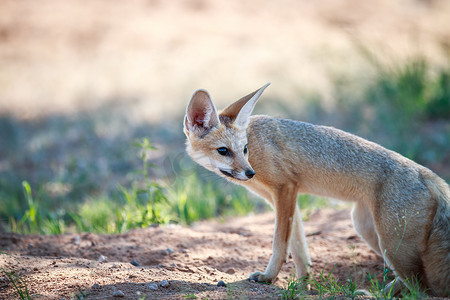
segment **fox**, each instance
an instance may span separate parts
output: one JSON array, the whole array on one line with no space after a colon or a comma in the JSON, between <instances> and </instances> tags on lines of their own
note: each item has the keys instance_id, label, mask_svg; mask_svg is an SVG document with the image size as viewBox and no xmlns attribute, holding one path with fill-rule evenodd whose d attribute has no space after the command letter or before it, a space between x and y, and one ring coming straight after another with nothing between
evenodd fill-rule
<instances>
[{"instance_id":1,"label":"fox","mask_svg":"<svg viewBox=\"0 0 450 300\"><path fill-rule=\"evenodd\" d=\"M434 296L450 297L450 189L448 184L429 169L397 153L365 139L335 128L264 115L252 115L255 105L270 82L218 112L208 92L202 89L195 91L187 105L183 129L186 139L186 150L189 156L200 165L234 183L241 185L264 199L272 206L275 216L275 226L272 243L272 252L265 272L255 271L248 278L258 282L274 282L289 254L293 260L298 278L308 278L312 265L297 199L298 194L311 194L354 202L351 217L355 230L374 252L381 256L396 276L385 288L385 292L400 291L403 285L409 287L416 281L424 293Z\"/></svg>"}]
</instances>

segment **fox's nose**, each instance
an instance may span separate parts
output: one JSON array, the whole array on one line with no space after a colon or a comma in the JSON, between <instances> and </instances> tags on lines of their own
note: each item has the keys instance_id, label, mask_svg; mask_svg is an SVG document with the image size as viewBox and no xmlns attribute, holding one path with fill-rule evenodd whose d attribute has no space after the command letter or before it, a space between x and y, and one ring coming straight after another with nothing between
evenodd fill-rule
<instances>
[{"instance_id":1,"label":"fox's nose","mask_svg":"<svg viewBox=\"0 0 450 300\"><path fill-rule=\"evenodd\" d=\"M248 169L245 173L245 174L249 179L253 178L255 174L254 170Z\"/></svg>"}]
</instances>

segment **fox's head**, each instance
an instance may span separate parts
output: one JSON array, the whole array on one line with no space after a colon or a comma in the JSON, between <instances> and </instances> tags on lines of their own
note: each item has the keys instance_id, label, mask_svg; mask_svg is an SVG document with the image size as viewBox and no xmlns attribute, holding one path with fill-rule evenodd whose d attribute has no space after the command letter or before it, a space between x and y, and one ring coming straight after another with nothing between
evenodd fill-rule
<instances>
[{"instance_id":1,"label":"fox's head","mask_svg":"<svg viewBox=\"0 0 450 300\"><path fill-rule=\"evenodd\" d=\"M229 106L219 113L206 90L197 90L193 95L187 107L186 114L184 120L184 132L187 138L187 151L193 160L209 170L228 178L243 181L253 178L255 173L248 160L249 151L252 151L247 146L247 135L246 131L249 123L249 119L255 105L264 90L271 83L268 83L256 91L242 98Z\"/></svg>"}]
</instances>

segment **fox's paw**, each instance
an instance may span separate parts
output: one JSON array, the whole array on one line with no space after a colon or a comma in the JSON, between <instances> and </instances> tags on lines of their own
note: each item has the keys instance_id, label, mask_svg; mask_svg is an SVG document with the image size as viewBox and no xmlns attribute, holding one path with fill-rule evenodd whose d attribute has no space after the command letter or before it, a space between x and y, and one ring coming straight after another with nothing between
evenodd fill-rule
<instances>
[{"instance_id":1,"label":"fox's paw","mask_svg":"<svg viewBox=\"0 0 450 300\"><path fill-rule=\"evenodd\" d=\"M264 273L258 271L253 273L249 276L249 280L254 280L252 281L260 282L271 283L273 280L273 278L269 277Z\"/></svg>"}]
</instances>

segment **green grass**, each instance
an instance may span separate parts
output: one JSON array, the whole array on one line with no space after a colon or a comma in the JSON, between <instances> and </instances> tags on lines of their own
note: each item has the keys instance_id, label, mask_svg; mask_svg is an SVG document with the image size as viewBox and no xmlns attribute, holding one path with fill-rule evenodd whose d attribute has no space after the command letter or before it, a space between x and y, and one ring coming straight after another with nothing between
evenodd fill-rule
<instances>
[{"instance_id":1,"label":"green grass","mask_svg":"<svg viewBox=\"0 0 450 300\"><path fill-rule=\"evenodd\" d=\"M304 294L304 293L307 289L308 283L306 279L305 278L297 279L296 279L294 275L291 275L288 280L288 281L284 287L283 287L281 295L281 299L285 300L296 299L297 299Z\"/></svg>"},{"instance_id":2,"label":"green grass","mask_svg":"<svg viewBox=\"0 0 450 300\"><path fill-rule=\"evenodd\" d=\"M376 299L393 299L397 297L393 282L394 284L398 279L394 274L386 260L379 273L372 274L368 273L365 277L361 278L358 274L357 269L361 267L355 260L354 275L349 274L346 281L338 281L332 276L336 266L335 264L328 274L325 273L325 265L319 273L309 277L297 279L293 276L289 278L287 283L282 290L281 299L296 299L309 298L312 294L319 299L328 299L336 297L345 297L353 299L358 296L369 294ZM407 278L405 281L407 285L401 284L400 297L403 299L423 299L429 297L421 289L420 281L416 278ZM398 224L394 229L397 233L399 240L398 244L393 255L395 257L403 241L406 230L410 219L415 216L417 212L413 211L404 211L398 218ZM308 291L308 286L312 291Z\"/></svg>"},{"instance_id":3,"label":"green grass","mask_svg":"<svg viewBox=\"0 0 450 300\"><path fill-rule=\"evenodd\" d=\"M13 285L15 290L17 294L20 299L32 299L30 294L29 293L28 288L26 282L15 273L14 272L10 272L3 270L3 272Z\"/></svg>"},{"instance_id":4,"label":"green grass","mask_svg":"<svg viewBox=\"0 0 450 300\"><path fill-rule=\"evenodd\" d=\"M339 209L352 207L350 203L334 201L330 199L323 197L306 194L302 194L297 197L299 207L301 212L303 221L307 221L312 213L318 209L325 208L332 208Z\"/></svg>"},{"instance_id":5,"label":"green grass","mask_svg":"<svg viewBox=\"0 0 450 300\"><path fill-rule=\"evenodd\" d=\"M425 57L418 55L400 61L394 60L390 63L383 63L381 58L366 47L358 45L360 52L369 64L370 75L360 74L358 78L337 77L335 81L335 91L338 107L336 113L346 116L340 123L339 127L357 133L424 165L438 164L449 159L450 143L450 54L448 62L438 66L430 64Z\"/></svg>"},{"instance_id":6,"label":"green grass","mask_svg":"<svg viewBox=\"0 0 450 300\"><path fill-rule=\"evenodd\" d=\"M148 179L143 182L134 182L129 190L121 185L118 189L117 200L106 197L101 197L89 199L79 205L75 211L67 213L69 218L63 215L42 212L39 205L39 199L33 199L31 187L27 181L23 183L25 195L28 201L28 206L23 217L18 221L11 219L10 225L13 232L23 233L60 234L66 232L67 227L78 232L113 233L121 233L134 228L144 228L154 224L165 224L170 223L191 224L196 221L213 218L240 215L265 211L270 209L267 204L241 187L237 187L218 178L212 181L201 180L198 175L194 173L176 180L170 185L161 185ZM329 199L307 195L300 195L298 200L303 213L304 220L308 218L310 213L320 207L330 207Z\"/></svg>"},{"instance_id":7,"label":"green grass","mask_svg":"<svg viewBox=\"0 0 450 300\"><path fill-rule=\"evenodd\" d=\"M319 273L317 277L295 279L295 276L291 276L282 291L281 296L282 299L297 299L310 298L313 294L319 299L327 299L339 296L347 297L352 299L361 294L361 292L357 290L357 284L350 279L345 282L339 282L334 279L332 274L334 267L329 274L324 274L324 269Z\"/></svg>"},{"instance_id":8,"label":"green grass","mask_svg":"<svg viewBox=\"0 0 450 300\"><path fill-rule=\"evenodd\" d=\"M348 297L353 299L361 293L357 289L357 284L352 280L350 275L348 280L344 282L339 282L333 277L333 273L335 266L331 269L329 274L325 275L324 271L326 266L320 272L318 277L312 277L309 281L312 288L316 290L320 299L321 299L327 295L338 295Z\"/></svg>"},{"instance_id":9,"label":"green grass","mask_svg":"<svg viewBox=\"0 0 450 300\"><path fill-rule=\"evenodd\" d=\"M319 299L327 299L339 296L353 299L358 296L370 294L376 299L393 299L398 296L393 288L398 279L395 275L386 261L378 274L366 274L365 278L360 278L359 280L355 280L359 265L355 260L355 265L354 269L355 275L349 274L348 280L344 282L335 280L333 273L336 266L335 264L328 274L325 274L325 265L320 273L306 278L295 279L292 275L282 291L282 299L300 299L312 294L307 291L307 286L312 289ZM402 299L422 299L427 297L421 289L420 282L417 278L407 278L405 281L407 285L401 284L400 295ZM394 259L403 241L406 230L410 219L415 216L417 212L404 210L398 217L398 225L394 228L399 239L398 244L393 255ZM361 287L368 287L367 290L362 290Z\"/></svg>"},{"instance_id":10,"label":"green grass","mask_svg":"<svg viewBox=\"0 0 450 300\"><path fill-rule=\"evenodd\" d=\"M376 299L397 299L393 294L393 290L385 291L386 286L393 280L392 271L383 267L381 276L378 274L367 274L366 279L361 281L353 281L350 273L347 281L338 281L333 276L334 266L328 274L325 273L325 266L318 275L307 278L296 279L292 274L281 291L281 299L287 300L294 299L333 299L337 297L343 297L353 299L363 296L365 297L370 296ZM404 287L401 292L401 299L423 299L428 298L420 289L419 283L416 279L408 280L409 288ZM368 291L361 288L366 286L369 286Z\"/></svg>"},{"instance_id":11,"label":"green grass","mask_svg":"<svg viewBox=\"0 0 450 300\"><path fill-rule=\"evenodd\" d=\"M114 233L121 233L134 228L144 228L154 224L162 224L170 222L172 219L165 209L169 203L166 193L162 186L158 183L151 180L149 174L149 168L153 166L148 162L147 157L150 151L155 150L148 139L144 138L134 144L140 154L141 168L135 172L137 176L133 180L129 189L121 185L117 188L115 196L108 197L104 196L89 199L85 202L79 205L77 210L69 214L76 225L76 231L81 232Z\"/></svg>"},{"instance_id":12,"label":"green grass","mask_svg":"<svg viewBox=\"0 0 450 300\"><path fill-rule=\"evenodd\" d=\"M268 206L260 199L250 194L243 187L238 187L219 178L214 175L213 181L206 181L194 173L189 175L178 178L172 183L172 188L168 189L168 197L171 204L171 214L174 215L177 222L188 224L201 219L206 219L216 217L223 217L235 215L244 215L253 212L267 210Z\"/></svg>"},{"instance_id":13,"label":"green grass","mask_svg":"<svg viewBox=\"0 0 450 300\"><path fill-rule=\"evenodd\" d=\"M22 182L24 196L27 202L24 214L18 221L11 217L9 225L11 231L20 233L59 234L68 231L106 233L122 233L134 228L144 228L154 224L180 223L187 224L204 219L237 215L243 215L253 212L262 211L269 208L261 200L248 194L246 190L230 184L224 184L225 181L217 177L204 179L200 179L197 172L181 172L173 181L161 182L154 181L150 178L149 171L153 167L148 161L148 156L150 152L155 150L148 139L144 138L135 143L135 149L139 154L141 167L133 173L129 188L119 184L114 194L88 197L84 202L78 204L74 209L67 211L48 212L42 204L39 192L34 193L30 184L26 181ZM191 168L198 168L192 164Z\"/></svg>"},{"instance_id":14,"label":"green grass","mask_svg":"<svg viewBox=\"0 0 450 300\"><path fill-rule=\"evenodd\" d=\"M78 292L74 293L74 295L70 298L72 299L76 299L80 300L84 299L89 296L90 293L87 293L82 290L79 288L78 287Z\"/></svg>"},{"instance_id":15,"label":"green grass","mask_svg":"<svg viewBox=\"0 0 450 300\"><path fill-rule=\"evenodd\" d=\"M42 211L40 207L39 200L34 198L32 194L32 190L30 184L25 180L22 184L25 198L26 198L28 206L22 218L17 221L11 217L10 220L10 227L12 232L27 233L52 234L61 234L65 232L66 225L61 215L57 212Z\"/></svg>"},{"instance_id":16,"label":"green grass","mask_svg":"<svg viewBox=\"0 0 450 300\"><path fill-rule=\"evenodd\" d=\"M0 268L0 272L4 274L6 278L10 281L13 286L15 291L16 291L18 298L23 299L28 299L28 300L32 299L32 298L29 292L27 284L15 271L8 270L3 268Z\"/></svg>"}]
</instances>

